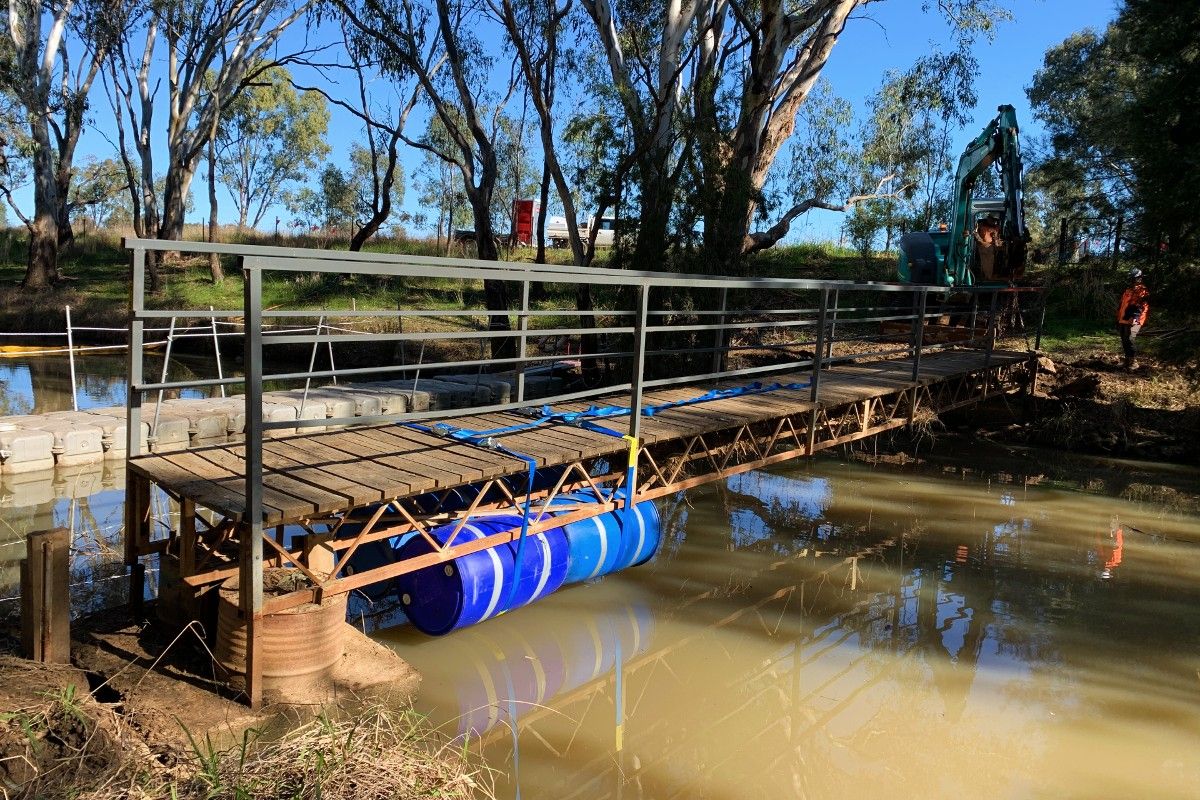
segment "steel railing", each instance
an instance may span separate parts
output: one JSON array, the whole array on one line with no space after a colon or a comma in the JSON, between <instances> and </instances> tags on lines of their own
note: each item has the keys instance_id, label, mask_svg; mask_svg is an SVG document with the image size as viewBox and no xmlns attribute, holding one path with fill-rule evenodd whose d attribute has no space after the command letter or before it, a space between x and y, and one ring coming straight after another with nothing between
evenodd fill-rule
<instances>
[{"instance_id":1,"label":"steel railing","mask_svg":"<svg viewBox=\"0 0 1200 800\"><path fill-rule=\"evenodd\" d=\"M140 454L141 408L145 395L186 388L218 391L244 384L246 524L251 526L251 565L262 562L262 442L271 430L421 420L516 410L628 391L631 408L642 408L644 391L659 386L709 383L798 371L810 372L810 399L817 400L823 371L848 360L908 357L914 388L919 381L922 356L932 351L961 346L983 348L988 366L999 337L1000 312L1011 307L1022 321L1021 298L1036 297L1036 290L1012 287L955 289L876 282L712 276L338 251L130 239L132 270L129 333L128 456ZM481 376L484 369L513 372L516 398L474 407L339 418L263 420L263 382L304 384L300 418L312 382L369 376L411 376L414 397L422 374L468 369ZM520 301L515 310L405 308L339 311L326 308L263 308L264 275L291 277L342 275L372 276L406 285L434 278L469 290L486 281L498 281ZM238 258L244 281L241 309L166 309L146 307L146 256L149 251L211 253ZM146 379L142 347L148 323L170 319L171 335L178 320L201 320L218 349L218 324L242 321L243 376L219 374L192 380L168 380L165 365L158 381ZM571 355L602 376L597 385L569 386L551 396L528 397L527 378L531 369L560 362ZM419 361L337 368L333 359L334 347L388 343L420 347ZM531 307L532 284L555 286L588 285L613 307L588 310ZM285 359L265 358L268 349L283 346L308 347L307 368L268 367ZM364 333L337 321L369 318L396 322L397 332ZM541 339L579 343L579 353L530 353L530 341ZM938 343L928 340L936 320L946 315L966 333ZM475 353L450 350L425 362L427 345L477 344ZM403 329L404 320L450 320L449 330ZM639 437L642 414L629 414L628 436ZM249 607L261 610L261 582L254 582ZM316 369L316 354L323 345L329 355L329 369ZM767 353L766 363L744 363L756 350ZM482 351L491 343L509 354L492 357ZM506 330L490 326L497 317L509 320ZM1042 316L1036 326L1035 352L1040 345ZM563 326L561 318L573 318L580 324Z\"/></svg>"}]
</instances>

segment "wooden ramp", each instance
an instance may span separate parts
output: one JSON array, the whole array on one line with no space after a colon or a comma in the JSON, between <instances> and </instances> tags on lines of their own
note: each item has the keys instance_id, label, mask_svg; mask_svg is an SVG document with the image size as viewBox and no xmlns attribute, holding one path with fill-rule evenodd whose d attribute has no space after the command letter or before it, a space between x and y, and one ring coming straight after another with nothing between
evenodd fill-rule
<instances>
[{"instance_id":1,"label":"wooden ramp","mask_svg":"<svg viewBox=\"0 0 1200 800\"><path fill-rule=\"evenodd\" d=\"M723 433L735 435L760 425L789 421L793 435L783 437L810 451L875 434L906 422L922 401L935 413L982 399L984 387L963 384L986 370L993 373L1027 361L1027 353L963 350L929 354L921 360L917 386L913 387L911 358L837 366L822 372L815 404L808 389L779 389L763 394L722 399L662 411L641 421L642 456L657 466L642 465L642 475L658 476L657 486L638 486L658 496L676 484L659 464L659 454L703 446L711 456ZM304 523L370 505L526 473L528 463L509 454L450 440L403 425L389 424L283 437L262 442L265 522L270 525ZM131 458L129 470L176 497L237 521L245 512L245 445L225 444L180 452ZM577 426L553 423L500 437L505 448L536 459L538 467L559 467L620 456L629 449L623 439ZM511 412L452 417L442 422L470 430L490 430L528 423L531 418ZM644 392L644 405L651 406L697 397L711 387L685 386ZM731 461L710 459L721 468L689 473L691 486L699 477L714 480L727 474ZM808 373L769 376L761 383L807 383ZM628 393L602 397L596 405L628 405ZM581 411L593 403L556 403L555 411ZM991 393L1005 387L1002 381L988 383Z\"/></svg>"}]
</instances>

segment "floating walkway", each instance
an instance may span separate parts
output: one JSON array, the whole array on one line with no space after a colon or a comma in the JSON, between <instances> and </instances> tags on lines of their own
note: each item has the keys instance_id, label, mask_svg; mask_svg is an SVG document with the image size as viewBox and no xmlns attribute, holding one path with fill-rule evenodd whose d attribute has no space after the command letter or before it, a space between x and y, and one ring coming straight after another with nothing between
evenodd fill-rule
<instances>
[{"instance_id":1,"label":"floating walkway","mask_svg":"<svg viewBox=\"0 0 1200 800\"><path fill-rule=\"evenodd\" d=\"M145 252L185 247L184 243L129 241L133 264L125 554L135 604L143 597L145 557L162 558L160 603L191 615L226 578L239 578L239 617L247 627L246 686L252 706L261 701L260 651L262 618L354 592L401 585L404 604L427 602L431 582L403 576L456 576L473 554L511 552L516 566L503 599L497 587L483 612L434 614L428 628L440 633L541 596L565 569L554 555L556 573L528 592L518 590L526 541L604 515L625 535L635 529L638 503L868 437L1026 386L1038 347L1020 335L998 347L1002 317L1020 318L1022 289L967 289L953 299L945 288L778 279L746 279L275 248L243 248L186 242L186 250L238 254L246 286L242 309L203 312L144 308ZM394 309L359 313L398 318L401 332L262 336L263 320L326 316L329 311L262 308L263 275L358 274L403 282L435 278L471 289L502 284L521 298L514 328L507 311ZM417 348L442 345L422 368L463 404L350 403L351 395L396 392L395 375L413 372L412 362L342 371L356 383L306 391L318 411L271 420L265 381L319 382L340 376L334 369L271 373L264 349L277 344L321 348L391 341ZM139 358L143 326L154 319L190 316L245 319L244 379L147 382ZM155 412L141 402L160 391L245 384L244 410L243 441L164 450L134 434ZM537 370L571 355L595 387L538 385ZM264 592L264 567L286 567L304 576L284 590ZM559 288L567 307L536 307L529 301L533 284ZM580 285L587 285L616 307L583 311L572 308ZM178 504L179 514L163 520L152 513L150 498L157 488ZM458 327L431 329L420 321L434 315L463 317ZM648 555L621 542L623 563L637 564ZM683 313L662 308L661 299L686 296ZM463 371L485 372L474 383ZM385 381L363 381L369 371Z\"/></svg>"}]
</instances>

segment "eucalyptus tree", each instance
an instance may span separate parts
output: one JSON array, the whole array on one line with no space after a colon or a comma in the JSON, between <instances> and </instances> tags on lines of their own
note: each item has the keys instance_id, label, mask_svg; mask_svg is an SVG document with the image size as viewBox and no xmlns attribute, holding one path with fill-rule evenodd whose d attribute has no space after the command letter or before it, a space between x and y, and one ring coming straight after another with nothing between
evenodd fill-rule
<instances>
[{"instance_id":1,"label":"eucalyptus tree","mask_svg":"<svg viewBox=\"0 0 1200 800\"><path fill-rule=\"evenodd\" d=\"M9 98L17 125L8 127L0 156L0 191L30 232L29 259L23 286L38 290L59 279L58 248L71 240L70 195L75 151L86 122L89 92L127 16L128 0L8 0L6 35L0 48L0 91ZM26 170L33 185L33 213L27 214L14 202L13 194Z\"/></svg>"},{"instance_id":2,"label":"eucalyptus tree","mask_svg":"<svg viewBox=\"0 0 1200 800\"><path fill-rule=\"evenodd\" d=\"M351 178L356 188L355 215L361 223L351 236L349 250L358 252L392 215L393 207L400 202L404 191L403 169L399 157L399 147L407 121L419 98L419 86L411 81L375 80L380 66L372 59L371 49L361 37L353 35L345 19L341 19L341 35L349 63L341 66L342 70L353 74L355 90L353 100L332 95L325 86L293 84L299 90L320 94L329 102L356 117L363 124L365 145L354 145L351 150ZM389 88L381 91L380 83Z\"/></svg>"},{"instance_id":3,"label":"eucalyptus tree","mask_svg":"<svg viewBox=\"0 0 1200 800\"><path fill-rule=\"evenodd\" d=\"M750 5L732 0L673 0L649 9L637 0L583 0L596 35L606 55L611 81L618 90L639 154L637 173L642 227L634 257L645 264L660 258L673 203L678 201L684 168L694 159L708 269L729 269L746 254L775 244L788 230L778 222L757 233L750 230L760 215L764 187L776 158L795 130L796 119L854 14L873 0L761 0ZM945 18L960 43L989 32L1007 14L998 0L927 0L921 8ZM781 218L794 218L808 197L784 211Z\"/></svg>"},{"instance_id":4,"label":"eucalyptus tree","mask_svg":"<svg viewBox=\"0 0 1200 800\"><path fill-rule=\"evenodd\" d=\"M135 5L141 12L127 23L109 75L122 155L132 178L131 196L138 234L168 239L181 239L189 187L211 138L216 134L223 109L234 103L242 91L273 66L297 61L308 50L279 54L276 48L283 33L309 10L313 0L152 0ZM161 52L166 62L165 178L161 199L155 189L155 115L160 99L161 81L154 77L152 67ZM157 271L151 270L152 285L157 281ZM126 146L132 137L132 154Z\"/></svg>"},{"instance_id":5,"label":"eucalyptus tree","mask_svg":"<svg viewBox=\"0 0 1200 800\"><path fill-rule=\"evenodd\" d=\"M331 150L325 139L330 116L323 96L315 91L296 92L291 83L291 75L285 67L275 66L260 72L257 79L226 106L216 127L215 148L217 176L233 197L240 228L258 226L269 207L277 201L286 185L303 179L323 161Z\"/></svg>"},{"instance_id":6,"label":"eucalyptus tree","mask_svg":"<svg viewBox=\"0 0 1200 800\"><path fill-rule=\"evenodd\" d=\"M499 253L493 217L493 198L500 175L498 143L503 135L500 118L518 83L513 75L499 93L491 89L490 73L494 63L477 32L486 24L482 9L472 4L440 0L334 0L344 14L360 51L369 53L382 72L402 79L413 78L420 88L421 98L446 131L444 144L403 135L403 141L450 164L460 173L473 220L476 252L481 260L497 260ZM492 312L505 312L511 307L504 282L489 280L484 282L486 307ZM512 357L516 345L510 337L491 338L493 357ZM512 330L508 314L489 314L489 328L495 331Z\"/></svg>"}]
</instances>

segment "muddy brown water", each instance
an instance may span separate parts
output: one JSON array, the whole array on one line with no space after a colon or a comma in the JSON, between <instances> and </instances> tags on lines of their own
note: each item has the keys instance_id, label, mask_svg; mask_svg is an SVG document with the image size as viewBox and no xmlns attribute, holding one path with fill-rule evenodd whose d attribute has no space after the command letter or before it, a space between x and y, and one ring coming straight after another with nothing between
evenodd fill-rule
<instances>
[{"instance_id":1,"label":"muddy brown water","mask_svg":"<svg viewBox=\"0 0 1200 800\"><path fill-rule=\"evenodd\" d=\"M378 633L424 675L417 706L450 735L466 738L496 772L503 798L1068 797L1200 797L1200 499L1194 472L1168 469L1138 474L1130 464L1078 462L1042 475L1047 454L1033 452L1013 464L984 463L962 453L924 466L872 466L829 459L736 477L661 506L667 538L654 562L596 582L567 588L535 605L436 640L402 627Z\"/></svg>"},{"instance_id":2,"label":"muddy brown water","mask_svg":"<svg viewBox=\"0 0 1200 800\"><path fill-rule=\"evenodd\" d=\"M397 627L376 633L424 673L418 706L451 737L465 737L495 771L503 798L1052 797L1200 797L1200 482L1194 469L1071 458L1031 449L1012 458L949 451L919 465L870 465L830 458L742 476L660 503L666 539L654 562L596 582L565 589L539 603L438 640ZM15 612L16 568L26 532L61 524L75 531L74 606L87 611L124 601L120 547L124 465L107 462L46 473L0 477L0 617ZM71 401L66 363L9 364L0 371L0 407L8 413L61 409ZM112 404L124 400L117 358L81 371L81 405ZM156 517L167 518L173 509L160 497Z\"/></svg>"}]
</instances>

